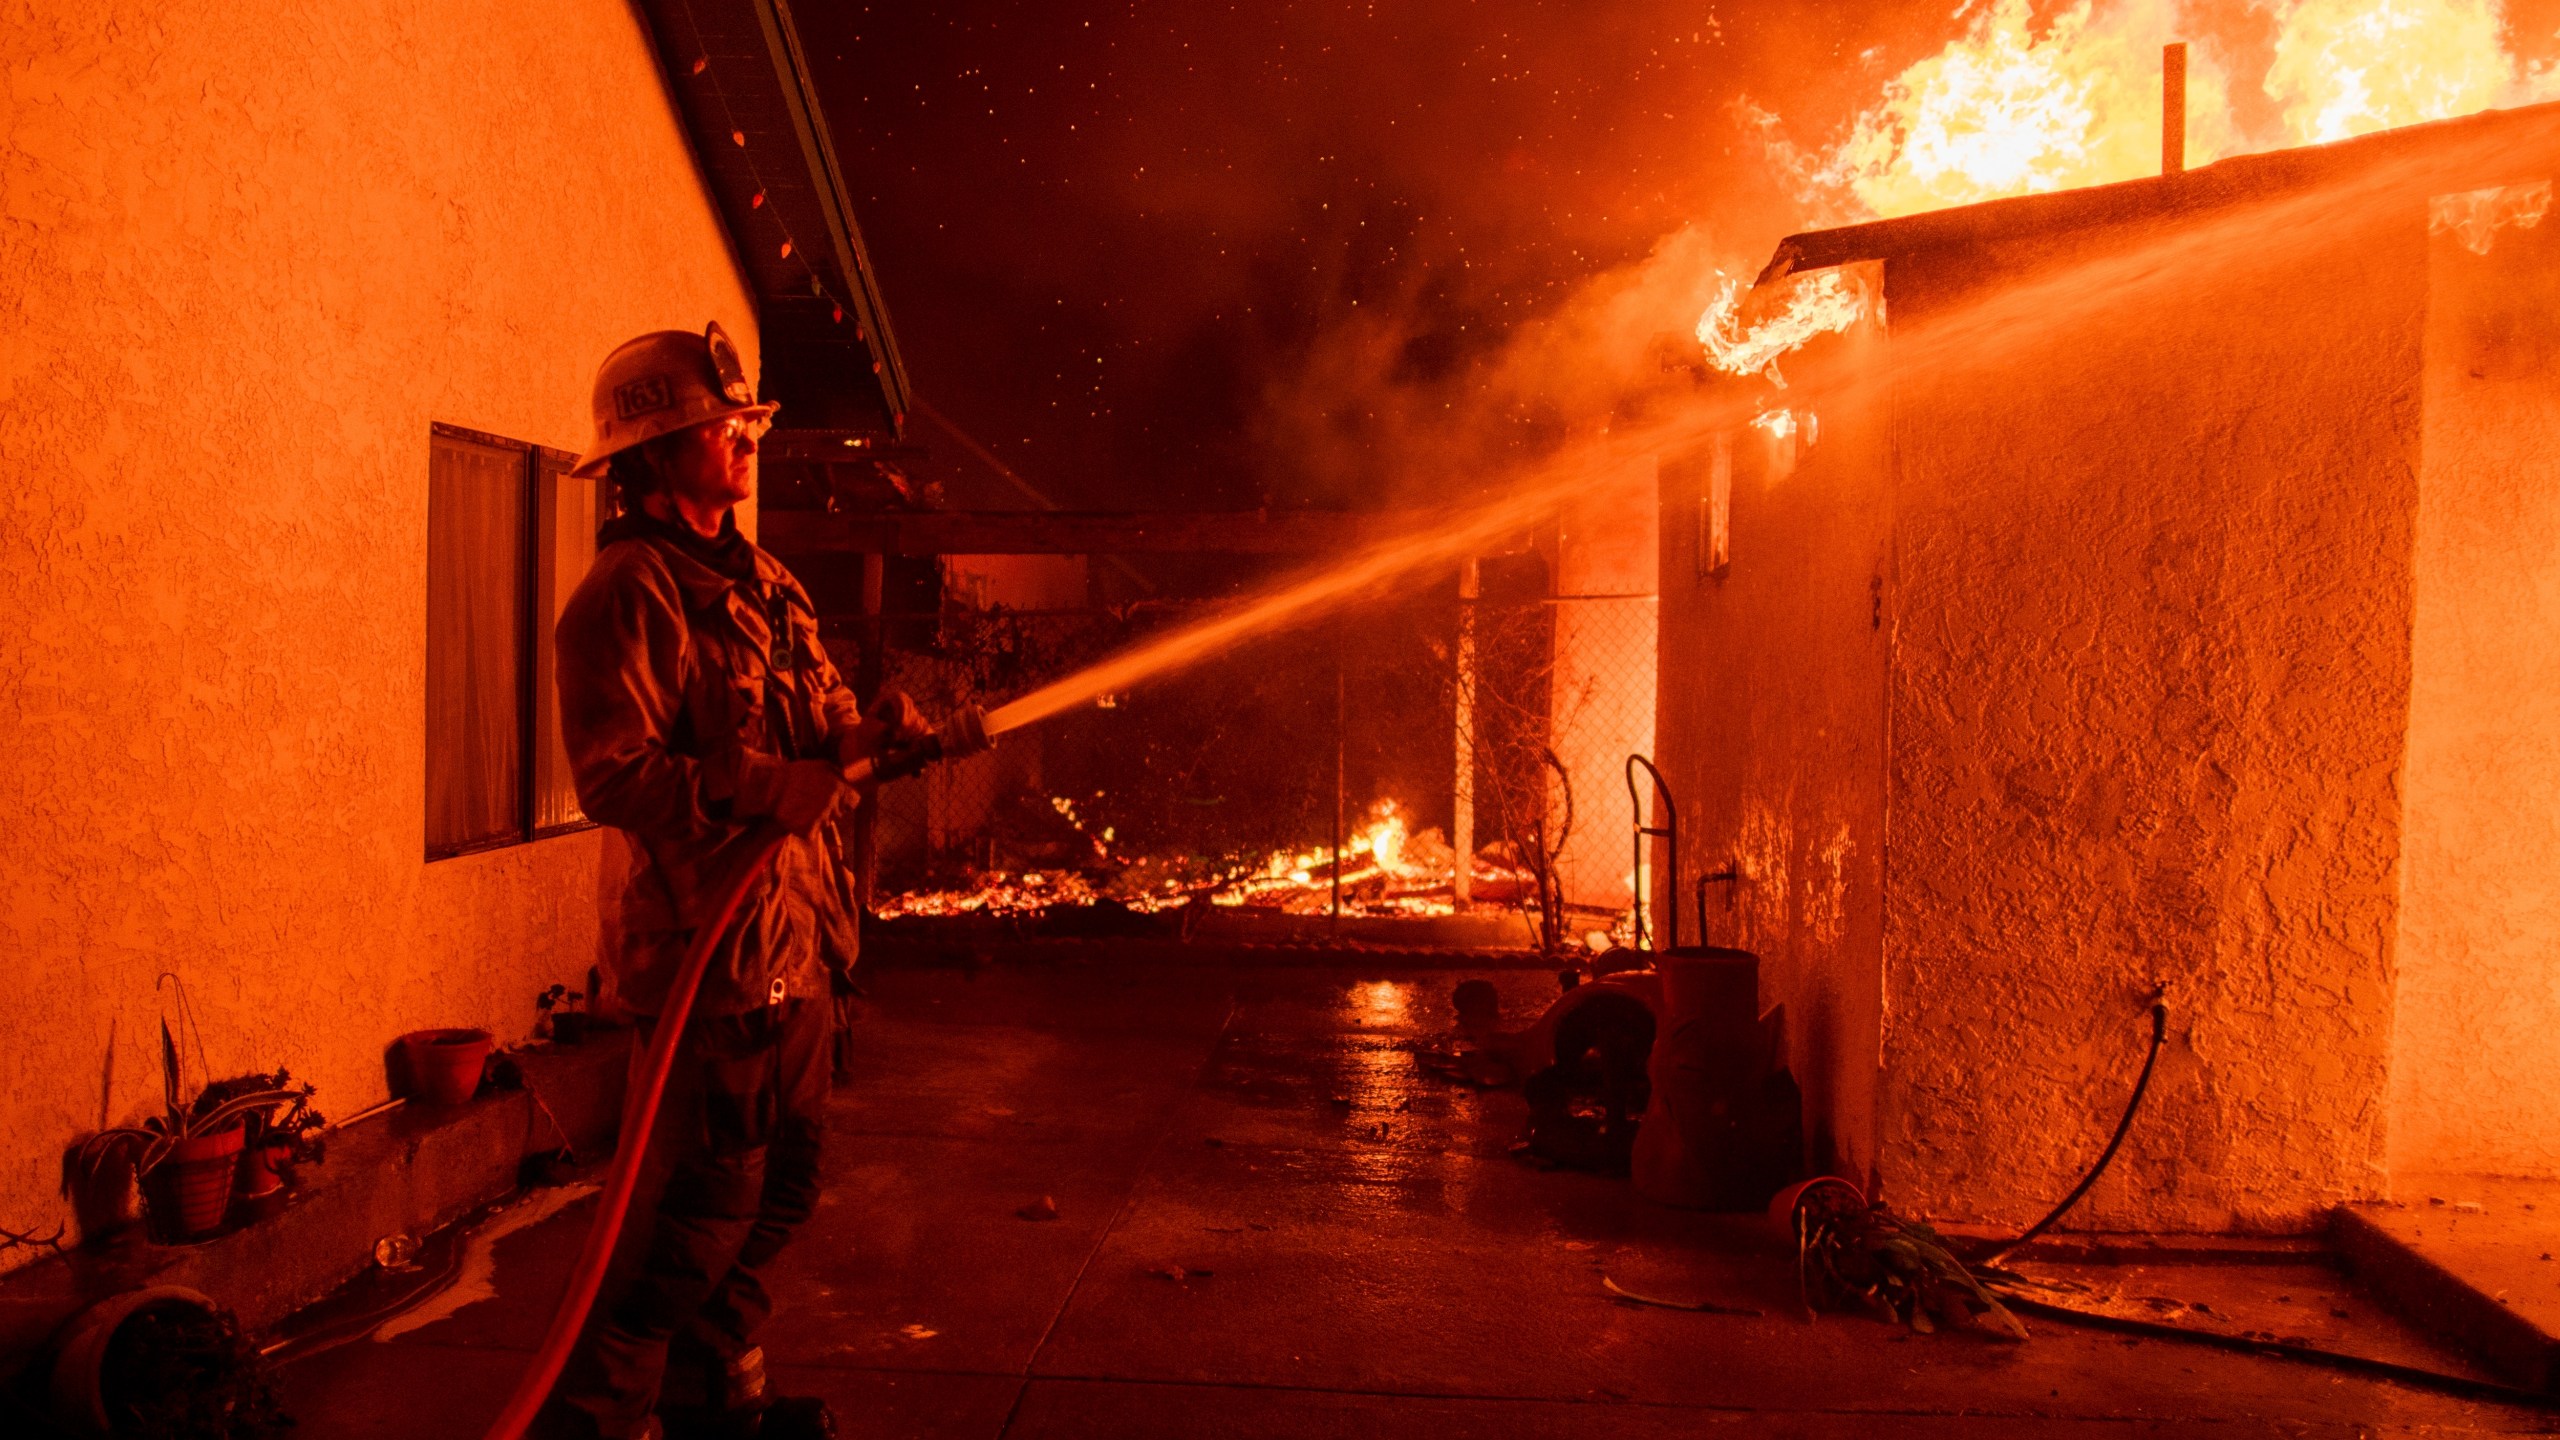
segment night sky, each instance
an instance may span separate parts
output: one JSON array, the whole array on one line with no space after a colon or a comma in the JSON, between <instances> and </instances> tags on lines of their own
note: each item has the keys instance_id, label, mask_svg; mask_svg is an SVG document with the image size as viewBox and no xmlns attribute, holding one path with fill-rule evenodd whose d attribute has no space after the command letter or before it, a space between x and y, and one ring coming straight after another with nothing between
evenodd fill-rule
<instances>
[{"instance_id":1,"label":"night sky","mask_svg":"<svg viewBox=\"0 0 2560 1440\"><path fill-rule=\"evenodd\" d=\"M1716 253L1753 266L1802 212L1776 187L1739 99L1786 111L1790 124L1834 125L1873 95L1882 78L1952 33L1945 7L1869 1L1796 5L1780 20L1705 4L1432 0L1401 4L987 4L803 6L800 23L917 395L1065 505L1101 508L1359 504L1395 489L1407 434L1378 407L1460 416L1499 349L1606 271L1636 262L1682 226L1704 226ZM927 418L915 425L956 505L1021 505ZM1665 307L1666 336L1695 320Z\"/></svg>"}]
</instances>

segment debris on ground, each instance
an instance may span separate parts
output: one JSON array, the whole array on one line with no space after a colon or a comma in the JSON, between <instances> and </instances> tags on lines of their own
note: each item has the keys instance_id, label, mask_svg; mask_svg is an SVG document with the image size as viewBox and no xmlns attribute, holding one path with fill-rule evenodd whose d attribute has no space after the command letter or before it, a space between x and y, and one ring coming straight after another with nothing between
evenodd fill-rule
<instances>
[{"instance_id":1,"label":"debris on ground","mask_svg":"<svg viewBox=\"0 0 2560 1440\"><path fill-rule=\"evenodd\" d=\"M1602 1278L1604 1290L1615 1299L1638 1305L1690 1312L1753 1317L1760 1317L1765 1313L1755 1308L1732 1306L1710 1301L1682 1301L1656 1297L1627 1290L1605 1274Z\"/></svg>"},{"instance_id":2,"label":"debris on ground","mask_svg":"<svg viewBox=\"0 0 2560 1440\"><path fill-rule=\"evenodd\" d=\"M1924 1222L1903 1218L1882 1205L1870 1203L1856 1186L1832 1176L1781 1192L1782 1211L1796 1244L1798 1281L1808 1320L1821 1308L1861 1309L1921 1333L1933 1333L1942 1323L1982 1327L2021 1342L2029 1337L2023 1323L1958 1260L1935 1230Z\"/></svg>"},{"instance_id":3,"label":"debris on ground","mask_svg":"<svg viewBox=\"0 0 2560 1440\"><path fill-rule=\"evenodd\" d=\"M1060 1218L1060 1211L1053 1197L1044 1194L1037 1200L1019 1207L1014 1212L1018 1218L1028 1221L1053 1221Z\"/></svg>"}]
</instances>

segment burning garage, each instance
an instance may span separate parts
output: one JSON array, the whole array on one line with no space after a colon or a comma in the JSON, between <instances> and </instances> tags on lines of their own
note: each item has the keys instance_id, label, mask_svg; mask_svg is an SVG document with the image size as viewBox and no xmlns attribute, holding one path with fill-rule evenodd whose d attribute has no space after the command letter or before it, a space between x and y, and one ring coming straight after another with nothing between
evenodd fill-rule
<instances>
[{"instance_id":1,"label":"burning garage","mask_svg":"<svg viewBox=\"0 0 2560 1440\"><path fill-rule=\"evenodd\" d=\"M2340 1201L2400 1194L2441 1172L2544 1173L2552 1164L2549 938L2533 896L2560 831L2520 796L2548 793L2548 490L2554 231L2544 227L2560 110L2501 113L2140 180L1804 234L1784 242L1759 282L1773 307L1831 284L1862 298L1861 317L1792 358L1778 420L1720 435L1666 481L1663 761L1689 817L1691 864L1656 902L1698 905L1709 935L1767 956L1770 998L1789 1002L1819 1131L1836 1159L1931 1214L2008 1224L2067 1186L2143 1058L2147 1007L2162 999L2174 1019L2146 1127L2090 1201L2102 1229L2302 1229Z\"/></svg>"}]
</instances>

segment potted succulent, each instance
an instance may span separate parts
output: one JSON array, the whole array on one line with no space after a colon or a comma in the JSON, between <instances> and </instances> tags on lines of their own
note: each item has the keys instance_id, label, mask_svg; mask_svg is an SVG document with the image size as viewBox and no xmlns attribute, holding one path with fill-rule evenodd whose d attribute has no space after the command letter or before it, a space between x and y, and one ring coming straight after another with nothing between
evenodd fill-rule
<instances>
[{"instance_id":1,"label":"potted succulent","mask_svg":"<svg viewBox=\"0 0 2560 1440\"><path fill-rule=\"evenodd\" d=\"M585 1039L589 1017L583 1009L584 995L561 984L554 984L536 996L536 1002L540 1017L537 1023L537 1033L546 1033L550 1039L561 1045L578 1045Z\"/></svg>"},{"instance_id":2,"label":"potted succulent","mask_svg":"<svg viewBox=\"0 0 2560 1440\"><path fill-rule=\"evenodd\" d=\"M227 1213L252 1119L289 1105L307 1108L310 1089L242 1088L235 1082L207 1088L192 1099L182 1099L180 1064L174 1039L164 1021L161 1028L165 1112L136 1126L120 1126L98 1132L82 1142L76 1154L81 1171L93 1182L112 1161L127 1159L142 1190L146 1212L155 1237L165 1243L184 1243L219 1231Z\"/></svg>"}]
</instances>

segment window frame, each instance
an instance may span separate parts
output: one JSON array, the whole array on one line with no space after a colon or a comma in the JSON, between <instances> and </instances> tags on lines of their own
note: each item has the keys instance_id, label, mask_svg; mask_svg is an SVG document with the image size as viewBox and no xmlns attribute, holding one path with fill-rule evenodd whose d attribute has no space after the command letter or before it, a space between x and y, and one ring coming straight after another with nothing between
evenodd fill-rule
<instances>
[{"instance_id":1,"label":"window frame","mask_svg":"<svg viewBox=\"0 0 2560 1440\"><path fill-rule=\"evenodd\" d=\"M540 648L551 643L551 628L542 612L542 572L545 561L545 486L576 465L575 453L436 420L430 424L430 457L435 439L455 440L516 454L520 461L519 556L514 628L517 640L515 736L517 741L517 804L512 831L453 846L424 845L427 864L597 829L599 823L582 815L574 821L538 825L542 763L538 748L542 735L537 716L540 677L546 669Z\"/></svg>"}]
</instances>

